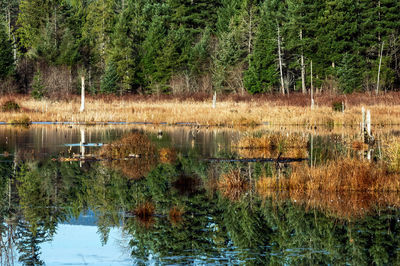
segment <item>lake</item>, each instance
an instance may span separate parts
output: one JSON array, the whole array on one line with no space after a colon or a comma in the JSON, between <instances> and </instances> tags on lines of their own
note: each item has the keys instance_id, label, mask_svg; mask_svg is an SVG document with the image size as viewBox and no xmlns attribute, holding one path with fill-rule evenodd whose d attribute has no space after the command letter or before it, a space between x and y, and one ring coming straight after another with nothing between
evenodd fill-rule
<instances>
[{"instance_id":1,"label":"lake","mask_svg":"<svg viewBox=\"0 0 400 266\"><path fill-rule=\"evenodd\" d=\"M34 125L27 127L0 126L1 265L78 265L243 264L313 265L318 264L379 265L400 263L400 196L398 192L400 187L400 129L381 127L375 129L374 140L366 145L358 128L281 127L229 128L212 128L189 125L176 126L158 125L102 125L88 126L72 125Z\"/></svg>"}]
</instances>

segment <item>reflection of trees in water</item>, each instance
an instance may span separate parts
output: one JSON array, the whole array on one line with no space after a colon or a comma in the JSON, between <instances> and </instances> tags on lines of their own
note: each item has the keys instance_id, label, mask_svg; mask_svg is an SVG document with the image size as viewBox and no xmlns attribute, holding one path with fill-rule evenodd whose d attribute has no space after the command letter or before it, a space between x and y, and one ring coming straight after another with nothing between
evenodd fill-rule
<instances>
[{"instance_id":1,"label":"reflection of trees in water","mask_svg":"<svg viewBox=\"0 0 400 266\"><path fill-rule=\"evenodd\" d=\"M263 263L282 264L397 264L400 241L396 236L400 233L398 218L400 211L386 206L371 207L367 213L350 219L337 218L325 210L336 207L327 202L333 199L307 198L291 195L292 200L285 198L259 198L256 194L246 193L234 201L217 193L208 193L205 185L209 172L218 177L236 167L228 164L213 165L201 162L194 156L177 158L175 164L170 163L158 164L143 178L135 180L123 177L119 172L104 166L100 163L87 164L87 168L80 168L78 163L43 162L37 163L23 163L17 167L15 185L17 189L12 199L13 205L21 205L20 211L10 208L7 200L0 202L2 224L10 215L9 209L17 213L14 225L15 245L19 251L20 261L27 264L40 263L40 243L47 241L55 234L58 223L89 209L94 211L98 219L98 227L104 243L108 242L108 235L111 227L120 226L129 242L131 256L146 262L151 254L155 260L164 263L175 263L176 256L181 259L180 263L191 263L196 258L206 263L238 263L259 264ZM154 206L153 225L148 227L142 225L135 215L129 215L143 202L152 202ZM249 168L241 164L248 178L256 179L270 169L264 164L254 164ZM8 179L0 178L0 196L7 199ZM179 222L174 222L169 212L175 208L184 211ZM291 200L319 203L320 207L295 203ZM3 173L6 177L12 175L12 167L6 166ZM361 209L377 202L373 198L367 205L358 205ZM7 227L1 226L3 240L6 236ZM340 196L351 203L351 198Z\"/></svg>"}]
</instances>

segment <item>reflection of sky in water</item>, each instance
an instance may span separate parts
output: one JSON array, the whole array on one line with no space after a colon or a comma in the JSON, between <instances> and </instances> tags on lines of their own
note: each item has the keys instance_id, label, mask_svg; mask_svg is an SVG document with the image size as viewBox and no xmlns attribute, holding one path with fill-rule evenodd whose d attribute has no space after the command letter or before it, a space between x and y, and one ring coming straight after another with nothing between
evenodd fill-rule
<instances>
[{"instance_id":1,"label":"reflection of sky in water","mask_svg":"<svg viewBox=\"0 0 400 266\"><path fill-rule=\"evenodd\" d=\"M114 228L110 230L109 238L107 244L102 246L97 226L71 225L59 224L57 228L57 232L54 237L53 241L44 243L41 246L42 253L40 257L47 265L132 265L133 262L129 255L129 251L126 250L127 243L124 243L120 229Z\"/></svg>"}]
</instances>

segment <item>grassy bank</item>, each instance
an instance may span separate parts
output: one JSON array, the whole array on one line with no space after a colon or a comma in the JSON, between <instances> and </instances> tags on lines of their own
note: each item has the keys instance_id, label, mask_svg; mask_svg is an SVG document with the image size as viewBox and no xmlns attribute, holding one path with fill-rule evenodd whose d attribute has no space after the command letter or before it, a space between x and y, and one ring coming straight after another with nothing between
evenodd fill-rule
<instances>
[{"instance_id":1,"label":"grassy bank","mask_svg":"<svg viewBox=\"0 0 400 266\"><path fill-rule=\"evenodd\" d=\"M320 95L315 98L316 105L313 111L308 105L309 100L307 95L298 94L287 96L268 95L256 96L227 96L218 98L216 108L212 109L211 97L206 96L168 97L157 97L133 96L119 97L87 98L85 112L79 113L81 99L77 96L67 100L46 100L38 101L26 96L1 96L0 103L2 104L11 99L20 105L20 110L1 110L0 115L0 121L4 122L17 121L27 118L34 122L39 121L99 122L147 122L175 124L181 122L191 122L203 125L223 125L227 126L254 125L266 123L276 125L358 125L361 118L361 106L365 106L371 110L373 124L384 125L400 124L400 93L390 93L378 97L366 94L357 94L345 96L325 95ZM344 112L334 110L333 106L335 102L344 102L346 107Z\"/></svg>"}]
</instances>

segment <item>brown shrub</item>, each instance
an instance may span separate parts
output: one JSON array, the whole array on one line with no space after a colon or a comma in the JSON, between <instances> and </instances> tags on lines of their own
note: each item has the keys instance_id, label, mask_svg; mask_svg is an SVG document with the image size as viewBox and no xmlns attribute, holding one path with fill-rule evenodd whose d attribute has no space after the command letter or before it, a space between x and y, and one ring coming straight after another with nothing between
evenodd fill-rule
<instances>
[{"instance_id":1,"label":"brown shrub","mask_svg":"<svg viewBox=\"0 0 400 266\"><path fill-rule=\"evenodd\" d=\"M175 206L174 207L170 209L169 214L169 219L171 223L171 224L176 225L180 224L183 220L182 216L184 213L183 209L179 207Z\"/></svg>"},{"instance_id":2,"label":"brown shrub","mask_svg":"<svg viewBox=\"0 0 400 266\"><path fill-rule=\"evenodd\" d=\"M162 148L159 150L159 154L160 160L162 163L170 163L170 164L176 161L177 155L175 150L171 148Z\"/></svg>"},{"instance_id":3,"label":"brown shrub","mask_svg":"<svg viewBox=\"0 0 400 266\"><path fill-rule=\"evenodd\" d=\"M141 204L140 204L135 208L134 213L136 217L140 224L147 228L150 228L154 223L155 206L150 202L145 202Z\"/></svg>"},{"instance_id":4,"label":"brown shrub","mask_svg":"<svg viewBox=\"0 0 400 266\"><path fill-rule=\"evenodd\" d=\"M118 169L131 179L139 179L148 173L156 165L158 161L156 148L146 136L137 132L126 136L121 139L116 141L109 145L104 146L100 149L99 154L100 157L105 159L104 164L109 167Z\"/></svg>"},{"instance_id":5,"label":"brown shrub","mask_svg":"<svg viewBox=\"0 0 400 266\"><path fill-rule=\"evenodd\" d=\"M232 170L226 174L222 174L218 182L218 188L222 195L227 198L234 201L239 200L244 192L246 192L249 188L249 183L247 179L241 174L240 170Z\"/></svg>"}]
</instances>

